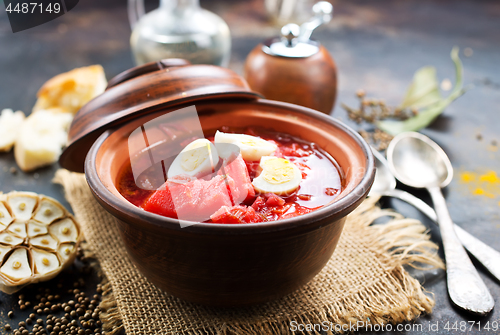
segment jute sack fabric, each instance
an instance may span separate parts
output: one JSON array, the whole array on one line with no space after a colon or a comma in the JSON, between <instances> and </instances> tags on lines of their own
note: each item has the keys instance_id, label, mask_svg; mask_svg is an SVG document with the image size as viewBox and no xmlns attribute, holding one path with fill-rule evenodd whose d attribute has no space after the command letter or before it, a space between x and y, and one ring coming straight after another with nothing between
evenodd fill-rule
<instances>
[{"instance_id":1,"label":"jute sack fabric","mask_svg":"<svg viewBox=\"0 0 500 335\"><path fill-rule=\"evenodd\" d=\"M324 324L334 332L341 329L341 325L351 325L360 322L375 324L397 323L414 320L423 313L430 313L434 304L431 294L425 292L418 281L407 273L403 266L414 263L443 267L442 262L436 254L437 246L430 241L424 225L414 219L406 219L399 214L376 207L377 198L369 198L355 211L349 215L339 242L331 260L313 280L301 289L281 299L262 305L240 309L219 309L188 303L161 291L140 274L128 258L113 217L100 207L92 195L83 175L61 170L56 173L55 181L63 185L67 198L80 222L89 247L94 254L109 282L105 286L105 297L101 306L107 312L102 315L105 330L112 334L124 328L127 335L165 334L290 334L298 324ZM386 216L390 217L389 223L370 225L374 220ZM318 333L319 326L305 333Z\"/></svg>"}]
</instances>

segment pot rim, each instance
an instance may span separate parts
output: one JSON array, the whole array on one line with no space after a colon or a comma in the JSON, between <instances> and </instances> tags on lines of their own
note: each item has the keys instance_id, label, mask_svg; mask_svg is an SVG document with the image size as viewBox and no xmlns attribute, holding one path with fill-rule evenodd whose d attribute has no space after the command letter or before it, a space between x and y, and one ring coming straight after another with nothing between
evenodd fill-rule
<instances>
[{"instance_id":1,"label":"pot rim","mask_svg":"<svg viewBox=\"0 0 500 335\"><path fill-rule=\"evenodd\" d=\"M375 177L375 161L369 145L358 133L342 122L315 110L289 103L264 99L258 99L254 103L274 107L284 107L289 108L329 124L348 134L361 148L366 158L366 169L363 176L357 185L347 195L332 203L306 214L291 218L267 222L238 224L223 224L199 222L189 226L181 228L178 220L145 211L123 199L119 198L108 189L99 178L96 165L96 158L101 146L116 129L110 129L106 131L94 142L85 159L85 174L87 182L92 192L99 202L114 216L129 224L138 225L134 221L139 219L143 227L150 225L151 227L164 228L187 232L218 234L218 233L235 234L243 234L285 230L305 225L309 226L316 222L322 221L326 218L331 218L331 222L341 219L350 213L367 196Z\"/></svg>"}]
</instances>

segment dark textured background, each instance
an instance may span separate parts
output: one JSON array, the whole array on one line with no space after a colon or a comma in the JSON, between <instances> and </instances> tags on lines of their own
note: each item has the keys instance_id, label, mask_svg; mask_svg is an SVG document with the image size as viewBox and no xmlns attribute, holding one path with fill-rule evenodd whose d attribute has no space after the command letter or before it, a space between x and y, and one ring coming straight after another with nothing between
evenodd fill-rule
<instances>
[{"instance_id":1,"label":"dark textured background","mask_svg":"<svg viewBox=\"0 0 500 335\"><path fill-rule=\"evenodd\" d=\"M473 56L467 57L461 52L465 70L465 83L475 85L472 89L446 109L445 113L424 133L439 143L449 155L458 176L461 171L483 172L490 169L500 173L500 150L491 147L492 141L500 141L500 3L496 1L420 1L383 0L377 1L334 1L335 13L330 25L315 33L314 37L323 43L332 54L339 68L339 96L333 116L346 121L346 114L339 106L340 101L356 106L354 91L363 87L370 96L381 98L394 105L399 103L415 71L425 65L437 66L439 78L454 81L454 67L448 55L452 47L472 48ZM127 20L125 0L82 0L71 12L53 21L33 29L12 34L4 8L0 4L0 108L20 109L28 113L34 104L37 90L50 77L73 68L98 63L104 66L108 79L133 65L128 42L130 31ZM232 30L233 48L230 67L240 73L246 56L255 45L265 38L276 34L278 29L269 24L264 15L262 1L216 1L200 0L203 6L216 12L226 20ZM454 222L500 251L500 196L493 199L475 196L456 177L445 192ZM435 294L436 306L433 313L416 321L429 334L463 333L444 330L445 322L466 321L500 321L500 312L498 307L486 318L474 318L452 307L447 295L445 282L442 271L427 275L425 287ZM50 183L57 166L41 169L33 173L12 175L8 170L15 165L12 153L0 154L0 191L27 190L44 193L64 201L61 188ZM432 231L434 241L440 242L439 233L416 210L395 200L383 202L408 216L422 218ZM500 283L480 268L480 272L496 301L500 303ZM1 294L0 318L4 319L10 304L18 300ZM467 334L498 334L500 331L479 329L476 323ZM429 331L429 326L438 322L438 332ZM429 201L426 192L411 191ZM64 274L69 281L74 274L73 269ZM392 332L401 334L418 333L411 332ZM482 134L482 141L476 138L478 134Z\"/></svg>"}]
</instances>

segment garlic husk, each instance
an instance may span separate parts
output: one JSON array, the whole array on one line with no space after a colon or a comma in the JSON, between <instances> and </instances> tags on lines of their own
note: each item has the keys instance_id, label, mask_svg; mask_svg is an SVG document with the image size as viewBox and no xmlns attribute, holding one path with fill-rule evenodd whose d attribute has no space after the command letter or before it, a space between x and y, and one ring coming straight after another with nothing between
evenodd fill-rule
<instances>
[{"instance_id":1,"label":"garlic husk","mask_svg":"<svg viewBox=\"0 0 500 335\"><path fill-rule=\"evenodd\" d=\"M53 278L74 261L78 245L82 237L80 226L71 214L55 199L29 192L19 192L15 191L7 194L0 193L0 212L5 212L4 221L0 221L0 290L10 294L16 292L28 284L48 280ZM16 268L8 268L16 263ZM24 272L20 272L21 267Z\"/></svg>"}]
</instances>

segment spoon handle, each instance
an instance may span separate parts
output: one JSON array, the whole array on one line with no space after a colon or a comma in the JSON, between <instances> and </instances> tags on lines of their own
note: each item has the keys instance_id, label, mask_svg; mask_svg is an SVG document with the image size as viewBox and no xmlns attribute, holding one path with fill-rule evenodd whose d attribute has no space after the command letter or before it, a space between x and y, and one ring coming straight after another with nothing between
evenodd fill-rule
<instances>
[{"instance_id":1,"label":"spoon handle","mask_svg":"<svg viewBox=\"0 0 500 335\"><path fill-rule=\"evenodd\" d=\"M457 236L464 247L495 277L500 281L500 252L494 249L472 235L470 234L459 226L454 223L454 229ZM437 223L437 215L433 208L428 205L423 201L412 194L401 190L397 189L393 190L384 191L383 195L400 199L414 206L436 223Z\"/></svg>"},{"instance_id":2,"label":"spoon handle","mask_svg":"<svg viewBox=\"0 0 500 335\"><path fill-rule=\"evenodd\" d=\"M446 262L447 280L449 296L456 305L470 312L484 315L491 311L495 305L492 297L486 286L480 277L459 240L453 227L453 223L448 211L446 202L439 187L429 187L428 190L432 198L435 208L439 224L445 255Z\"/></svg>"},{"instance_id":3,"label":"spoon handle","mask_svg":"<svg viewBox=\"0 0 500 335\"><path fill-rule=\"evenodd\" d=\"M384 195L393 197L398 198L412 205L418 209L428 217L436 223L437 223L437 217L436 213L433 208L428 205L425 202L408 192L396 189L384 191Z\"/></svg>"}]
</instances>

